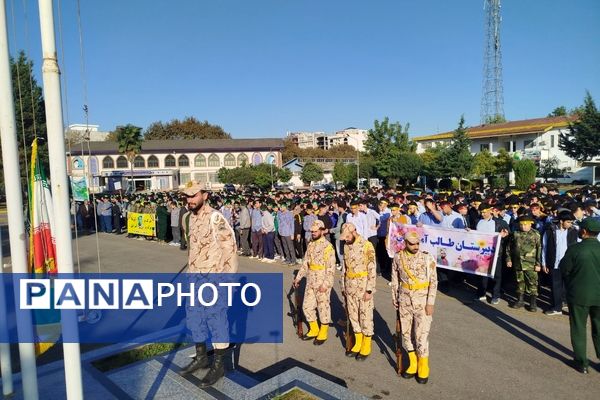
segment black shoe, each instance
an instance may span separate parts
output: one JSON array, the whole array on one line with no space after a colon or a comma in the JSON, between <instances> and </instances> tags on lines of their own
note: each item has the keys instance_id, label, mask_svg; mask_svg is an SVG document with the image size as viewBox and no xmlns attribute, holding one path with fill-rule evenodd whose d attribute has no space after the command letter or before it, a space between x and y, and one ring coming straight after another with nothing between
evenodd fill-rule
<instances>
[{"instance_id":1,"label":"black shoe","mask_svg":"<svg viewBox=\"0 0 600 400\"><path fill-rule=\"evenodd\" d=\"M209 368L210 364L208 358L206 349L206 345L203 343L197 343L195 347L196 347L196 355L189 364L178 372L180 376L183 376L194 372L200 369L205 369Z\"/></svg>"},{"instance_id":2,"label":"black shoe","mask_svg":"<svg viewBox=\"0 0 600 400\"><path fill-rule=\"evenodd\" d=\"M580 373L585 374L589 374L589 372L588 367L580 366L578 366L574 368Z\"/></svg>"},{"instance_id":3,"label":"black shoe","mask_svg":"<svg viewBox=\"0 0 600 400\"><path fill-rule=\"evenodd\" d=\"M537 297L532 295L530 298L530 305L527 309L528 311L533 312L537 312Z\"/></svg>"},{"instance_id":4,"label":"black shoe","mask_svg":"<svg viewBox=\"0 0 600 400\"><path fill-rule=\"evenodd\" d=\"M416 379L416 381L420 384L426 384L428 382L428 378L420 378L417 374Z\"/></svg>"},{"instance_id":5,"label":"black shoe","mask_svg":"<svg viewBox=\"0 0 600 400\"><path fill-rule=\"evenodd\" d=\"M416 375L416 373L413 373L401 372L401 377L407 379L411 379L415 377Z\"/></svg>"},{"instance_id":6,"label":"black shoe","mask_svg":"<svg viewBox=\"0 0 600 400\"><path fill-rule=\"evenodd\" d=\"M205 376L198 385L200 388L204 388L212 386L220 380L225 374L224 359L224 355L227 349L214 349L214 360L212 365L210 369Z\"/></svg>"},{"instance_id":7,"label":"black shoe","mask_svg":"<svg viewBox=\"0 0 600 400\"><path fill-rule=\"evenodd\" d=\"M345 354L348 357L355 357L359 354L358 352L346 351Z\"/></svg>"},{"instance_id":8,"label":"black shoe","mask_svg":"<svg viewBox=\"0 0 600 400\"><path fill-rule=\"evenodd\" d=\"M358 361L362 361L367 360L365 359L369 356L367 355L363 355L359 353L359 354L356 355L356 360Z\"/></svg>"},{"instance_id":9,"label":"black shoe","mask_svg":"<svg viewBox=\"0 0 600 400\"><path fill-rule=\"evenodd\" d=\"M510 305L509 306L510 308L517 309L522 308L524 305L524 301L523 296L521 293L518 297L518 300Z\"/></svg>"},{"instance_id":10,"label":"black shoe","mask_svg":"<svg viewBox=\"0 0 600 400\"><path fill-rule=\"evenodd\" d=\"M317 336L308 336L308 334L306 334L300 338L304 341L306 341L315 340Z\"/></svg>"}]
</instances>

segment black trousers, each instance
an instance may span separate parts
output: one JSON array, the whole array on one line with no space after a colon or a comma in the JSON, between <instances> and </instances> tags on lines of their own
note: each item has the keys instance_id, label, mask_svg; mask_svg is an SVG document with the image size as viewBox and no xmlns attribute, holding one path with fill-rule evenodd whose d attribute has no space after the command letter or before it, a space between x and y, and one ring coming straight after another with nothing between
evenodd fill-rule
<instances>
[{"instance_id":1,"label":"black trousers","mask_svg":"<svg viewBox=\"0 0 600 400\"><path fill-rule=\"evenodd\" d=\"M378 246L378 238L376 235L368 238L368 241L372 244L374 249L376 250ZM381 275L381 268L379 260L378 260L376 256L376 271L377 275Z\"/></svg>"},{"instance_id":2,"label":"black trousers","mask_svg":"<svg viewBox=\"0 0 600 400\"><path fill-rule=\"evenodd\" d=\"M560 269L553 269L550 271L551 281L552 279L551 285L552 309L556 311L561 311L563 302L563 292L564 294L563 285L563 281Z\"/></svg>"},{"instance_id":3,"label":"black trousers","mask_svg":"<svg viewBox=\"0 0 600 400\"><path fill-rule=\"evenodd\" d=\"M499 299L501 295L502 279L502 263L498 260L493 278L492 299ZM490 279L486 276L481 279L480 285L478 286L477 295L479 297L486 295L486 294Z\"/></svg>"}]
</instances>

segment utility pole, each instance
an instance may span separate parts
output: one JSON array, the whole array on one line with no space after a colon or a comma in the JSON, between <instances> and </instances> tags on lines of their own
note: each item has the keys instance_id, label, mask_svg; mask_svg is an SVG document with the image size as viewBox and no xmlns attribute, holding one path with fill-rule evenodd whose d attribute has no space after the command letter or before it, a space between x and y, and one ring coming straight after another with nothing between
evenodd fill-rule
<instances>
[{"instance_id":1,"label":"utility pole","mask_svg":"<svg viewBox=\"0 0 600 400\"><path fill-rule=\"evenodd\" d=\"M6 191L6 198L11 260L13 273L28 274L28 267L26 245L27 235L25 231L25 224L23 210L23 202L18 149L12 82L10 68L8 38L6 19L6 0L0 0L0 133L5 187L11 189ZM26 400L38 400L38 387L34 344L26 338L31 338L33 333L31 312L21 310L17 323L22 382L23 395ZM68 215L66 221L70 224L70 219ZM65 162L65 156L63 151L63 162ZM3 366L7 365L3 361Z\"/></svg>"},{"instance_id":2,"label":"utility pole","mask_svg":"<svg viewBox=\"0 0 600 400\"><path fill-rule=\"evenodd\" d=\"M43 58L42 68L45 97L46 124L47 128L50 171L52 177L51 186L53 198L54 213L56 218L56 238L57 264L60 273L74 273L70 221L70 210L69 187L66 168L64 131L59 70L57 58L52 0L39 0L40 24ZM71 339L77 339L63 345L65 377L67 399L72 400L83 399L80 350L78 334L77 317L75 310L61 310L61 319L63 337L67 331Z\"/></svg>"}]
</instances>

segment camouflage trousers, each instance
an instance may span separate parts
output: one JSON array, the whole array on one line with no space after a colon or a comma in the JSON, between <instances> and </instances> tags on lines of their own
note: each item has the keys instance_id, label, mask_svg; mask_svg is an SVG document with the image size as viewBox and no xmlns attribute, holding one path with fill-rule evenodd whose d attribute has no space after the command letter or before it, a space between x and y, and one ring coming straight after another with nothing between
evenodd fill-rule
<instances>
[{"instance_id":1,"label":"camouflage trousers","mask_svg":"<svg viewBox=\"0 0 600 400\"><path fill-rule=\"evenodd\" d=\"M517 295L525 294L534 296L538 296L538 274L536 271L528 269L526 270L521 270L517 269L515 272L517 285L516 292Z\"/></svg>"},{"instance_id":2,"label":"camouflage trousers","mask_svg":"<svg viewBox=\"0 0 600 400\"><path fill-rule=\"evenodd\" d=\"M370 300L366 301L363 299L364 293L356 293L358 294L348 295L346 297L348 313L348 318L352 326L354 333L361 333L366 336L373 336L374 332L373 313L374 305L373 296Z\"/></svg>"},{"instance_id":3,"label":"camouflage trousers","mask_svg":"<svg viewBox=\"0 0 600 400\"><path fill-rule=\"evenodd\" d=\"M399 295L399 313L400 317L403 347L407 352L416 351L418 357L429 357L429 347L428 336L431 328L432 316L426 316L425 309L427 298L427 290L405 291L405 289L401 289Z\"/></svg>"},{"instance_id":4,"label":"camouflage trousers","mask_svg":"<svg viewBox=\"0 0 600 400\"><path fill-rule=\"evenodd\" d=\"M325 292L320 292L317 287L306 286L302 308L307 322L317 321L317 309L318 311L319 321L323 324L329 324L331 321L331 308L330 304L331 292L331 287Z\"/></svg>"},{"instance_id":5,"label":"camouflage trousers","mask_svg":"<svg viewBox=\"0 0 600 400\"><path fill-rule=\"evenodd\" d=\"M195 343L206 343L209 339L213 340L212 344L214 349L226 349L229 345L229 328L227 316L227 307L212 306L214 307L192 306L186 305L186 325L191 334L192 338Z\"/></svg>"}]
</instances>

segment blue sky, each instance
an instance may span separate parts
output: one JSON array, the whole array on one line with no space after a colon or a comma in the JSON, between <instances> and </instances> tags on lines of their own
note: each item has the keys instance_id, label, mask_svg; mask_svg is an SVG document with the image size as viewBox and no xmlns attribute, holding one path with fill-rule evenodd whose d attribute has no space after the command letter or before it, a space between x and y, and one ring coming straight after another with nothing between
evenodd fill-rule
<instances>
[{"instance_id":1,"label":"blue sky","mask_svg":"<svg viewBox=\"0 0 600 400\"><path fill-rule=\"evenodd\" d=\"M145 128L150 122L192 116L220 125L235 137L283 137L287 131L305 130L334 131L348 127L371 128L374 120L388 116L392 121L409 122L411 136L454 130L462 113L468 125L479 124L483 65L484 25L483 0L169 0L81 0L81 15L90 123L99 124L102 130L112 130L116 125L132 123ZM581 104L587 88L600 105L600 0L503 0L502 35L505 113L508 120L542 117L561 104L571 108ZM61 15L64 52L58 48L67 89L68 123L83 123L83 80L81 72L76 0L62 0L60 12L55 0L55 10ZM41 53L37 1L27 0L26 14L21 0L7 0L9 21L13 4L16 24L8 23L12 52L23 48L34 61L41 84Z\"/></svg>"}]
</instances>

